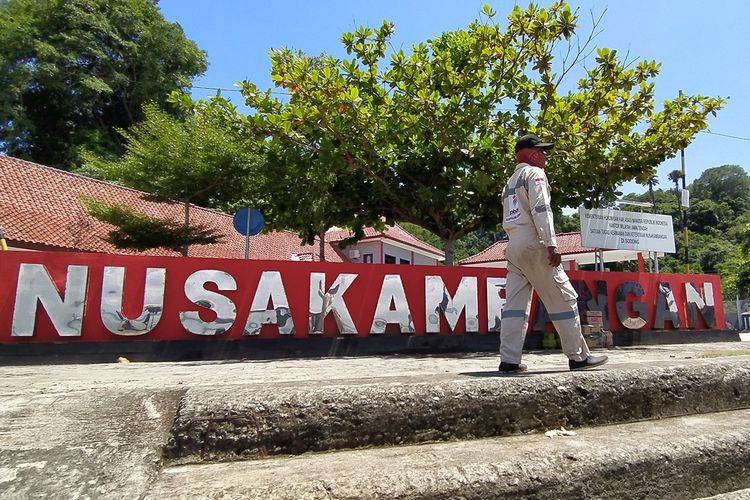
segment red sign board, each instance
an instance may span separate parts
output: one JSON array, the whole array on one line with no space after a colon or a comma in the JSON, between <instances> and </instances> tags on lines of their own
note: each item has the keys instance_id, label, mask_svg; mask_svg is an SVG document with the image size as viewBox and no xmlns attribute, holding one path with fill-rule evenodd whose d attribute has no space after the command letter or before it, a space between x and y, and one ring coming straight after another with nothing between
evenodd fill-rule
<instances>
[{"instance_id":1,"label":"red sign board","mask_svg":"<svg viewBox=\"0 0 750 500\"><path fill-rule=\"evenodd\" d=\"M128 256L82 253L8 251L0 253L0 343L80 341L165 340L284 338L317 336L424 335L488 334L499 330L506 272L498 268L449 267ZM718 276L570 271L568 275L579 293L579 311L601 310L606 327L614 331L633 330L722 329L725 323ZM543 307L533 307L530 328L545 328L546 317Z\"/></svg>"}]
</instances>

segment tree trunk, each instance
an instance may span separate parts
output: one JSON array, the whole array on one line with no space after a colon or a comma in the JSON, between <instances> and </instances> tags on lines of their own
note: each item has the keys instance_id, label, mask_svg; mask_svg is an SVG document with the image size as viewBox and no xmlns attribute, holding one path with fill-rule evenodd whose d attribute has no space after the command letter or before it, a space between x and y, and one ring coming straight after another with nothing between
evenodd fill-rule
<instances>
[{"instance_id":1,"label":"tree trunk","mask_svg":"<svg viewBox=\"0 0 750 500\"><path fill-rule=\"evenodd\" d=\"M319 259L322 263L326 261L325 252L325 230L322 230L319 236Z\"/></svg>"},{"instance_id":2,"label":"tree trunk","mask_svg":"<svg viewBox=\"0 0 750 500\"><path fill-rule=\"evenodd\" d=\"M445 266L453 266L455 257L455 239L443 239L445 258Z\"/></svg>"},{"instance_id":3,"label":"tree trunk","mask_svg":"<svg viewBox=\"0 0 750 500\"><path fill-rule=\"evenodd\" d=\"M651 210L651 212L655 214L656 212L656 207L655 196L652 184L649 184L649 190L650 200L652 205Z\"/></svg>"}]
</instances>

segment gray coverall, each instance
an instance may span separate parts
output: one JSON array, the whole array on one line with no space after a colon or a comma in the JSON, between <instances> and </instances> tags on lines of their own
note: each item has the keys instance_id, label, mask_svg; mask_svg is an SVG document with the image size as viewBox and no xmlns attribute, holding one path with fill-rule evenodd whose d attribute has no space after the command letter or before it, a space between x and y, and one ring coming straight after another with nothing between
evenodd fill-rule
<instances>
[{"instance_id":1,"label":"gray coverall","mask_svg":"<svg viewBox=\"0 0 750 500\"><path fill-rule=\"evenodd\" d=\"M533 288L543 303L560 337L563 352L570 360L581 361L587 358L590 352L581 331L581 325L577 305L577 295L561 265L553 268L549 265L547 247L557 247L550 204L550 189L545 172L541 168L522 163L516 167L503 192L503 227L509 238L506 253L508 268L506 290L506 302L501 315L501 340L500 353L502 362L520 364L523 345L528 327L530 308Z\"/></svg>"}]
</instances>

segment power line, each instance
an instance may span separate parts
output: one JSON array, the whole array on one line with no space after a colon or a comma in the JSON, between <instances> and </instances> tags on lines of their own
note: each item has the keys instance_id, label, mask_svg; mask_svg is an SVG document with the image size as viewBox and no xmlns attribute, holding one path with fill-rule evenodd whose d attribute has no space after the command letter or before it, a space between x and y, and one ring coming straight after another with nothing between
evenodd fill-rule
<instances>
[{"instance_id":1,"label":"power line","mask_svg":"<svg viewBox=\"0 0 750 500\"><path fill-rule=\"evenodd\" d=\"M719 133L716 133L709 130L703 130L700 132L713 135L725 137L739 140L750 141L750 138L742 137L731 135Z\"/></svg>"},{"instance_id":2,"label":"power line","mask_svg":"<svg viewBox=\"0 0 750 500\"><path fill-rule=\"evenodd\" d=\"M199 89L209 90L213 90L225 92L243 92L239 89L227 88L213 87L193 85L192 88ZM272 94L285 95L291 95L290 93L286 92L275 91L271 91Z\"/></svg>"},{"instance_id":3,"label":"power line","mask_svg":"<svg viewBox=\"0 0 750 500\"><path fill-rule=\"evenodd\" d=\"M241 90L239 89L222 88L216 87L212 87L193 85L192 88L210 90L224 91L233 92L241 92Z\"/></svg>"}]
</instances>

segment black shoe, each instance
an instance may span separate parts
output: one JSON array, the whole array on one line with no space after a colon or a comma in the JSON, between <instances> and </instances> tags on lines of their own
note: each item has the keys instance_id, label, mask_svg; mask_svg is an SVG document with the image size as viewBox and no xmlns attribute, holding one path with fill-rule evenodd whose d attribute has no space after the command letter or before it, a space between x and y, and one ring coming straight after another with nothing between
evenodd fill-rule
<instances>
[{"instance_id":1,"label":"black shoe","mask_svg":"<svg viewBox=\"0 0 750 500\"><path fill-rule=\"evenodd\" d=\"M501 362L498 369L501 374L515 374L527 371L527 365L523 364L517 364L511 363Z\"/></svg>"},{"instance_id":2,"label":"black shoe","mask_svg":"<svg viewBox=\"0 0 750 500\"><path fill-rule=\"evenodd\" d=\"M605 355L599 356L589 355L585 360L579 361L569 360L569 366L570 370L579 370L588 369L603 365L608 361L608 357Z\"/></svg>"}]
</instances>

